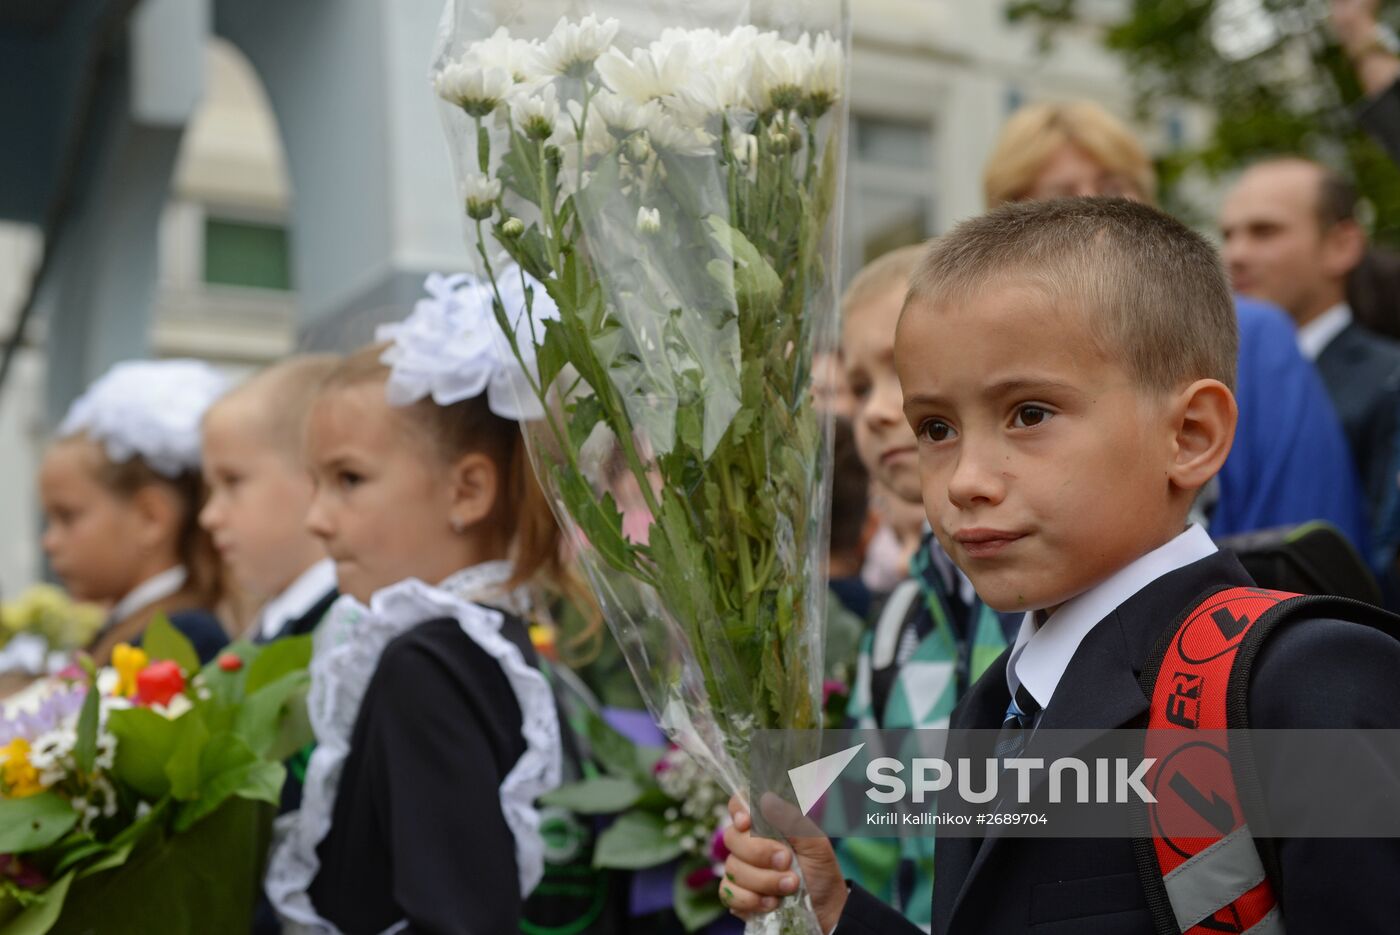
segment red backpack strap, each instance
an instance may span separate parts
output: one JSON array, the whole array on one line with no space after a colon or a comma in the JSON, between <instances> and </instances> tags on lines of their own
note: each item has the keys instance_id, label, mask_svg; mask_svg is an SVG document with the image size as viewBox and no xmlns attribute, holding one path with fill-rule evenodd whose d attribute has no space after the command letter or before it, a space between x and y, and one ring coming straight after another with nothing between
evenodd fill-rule
<instances>
[{"instance_id":1,"label":"red backpack strap","mask_svg":"<svg viewBox=\"0 0 1400 935\"><path fill-rule=\"evenodd\" d=\"M1170 790L1176 811L1164 814L1162 801L1143 810L1134 844L1140 876L1158 935L1205 935L1222 932L1283 935L1282 909L1269 878L1279 877L1271 841L1252 838L1245 814L1263 815L1263 800L1247 734L1225 735L1249 727L1247 704L1252 665L1270 633L1290 619L1337 619L1368 625L1400 638L1400 621L1392 614L1354 600L1331 596L1303 596L1279 591L1227 586L1203 594L1163 633L1142 674L1141 683L1151 703L1144 755L1157 758L1145 779L1149 788L1157 788L1168 758L1185 750L1199 757L1190 770L1173 768L1173 780L1187 776L1209 777L1209 798L1194 787ZM1165 833L1165 827L1184 813L1182 802L1188 802L1195 833ZM1209 741L1192 742L1192 734L1211 730Z\"/></svg>"},{"instance_id":2,"label":"red backpack strap","mask_svg":"<svg viewBox=\"0 0 1400 935\"><path fill-rule=\"evenodd\" d=\"M1157 788L1162 770L1172 763L1171 798L1147 806L1146 826L1135 842L1140 873L1159 935L1206 935L1220 932L1283 935L1281 913L1259 849L1246 821L1236 773L1247 772L1250 797L1257 792L1252 770L1236 770L1242 751L1230 750L1223 733L1211 733L1210 743L1194 743L1189 736L1202 731L1218 732L1246 726L1245 698L1249 666L1269 629L1285 616L1298 595L1252 588L1228 587L1205 594L1163 635L1141 679L1151 704L1144 755L1157 759L1147 776L1148 788ZM1188 776L1209 776L1208 791L1204 782L1192 783Z\"/></svg>"}]
</instances>

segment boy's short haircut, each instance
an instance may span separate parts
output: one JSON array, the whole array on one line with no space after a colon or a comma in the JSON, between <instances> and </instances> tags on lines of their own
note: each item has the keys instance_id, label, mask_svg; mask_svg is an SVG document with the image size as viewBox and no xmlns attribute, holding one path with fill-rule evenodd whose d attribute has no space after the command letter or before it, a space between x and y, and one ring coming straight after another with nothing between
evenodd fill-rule
<instances>
[{"instance_id":1,"label":"boy's short haircut","mask_svg":"<svg viewBox=\"0 0 1400 935\"><path fill-rule=\"evenodd\" d=\"M1152 202L1155 197L1156 177L1150 157L1132 130L1096 102L1083 100L1061 103L1038 103L1021 107L1006 123L984 170L984 193L988 209L1025 198L1053 156L1067 145L1079 148L1105 168L1130 182L1141 199Z\"/></svg>"},{"instance_id":2,"label":"boy's short haircut","mask_svg":"<svg viewBox=\"0 0 1400 935\"><path fill-rule=\"evenodd\" d=\"M927 242L898 248L884 254L864 266L852 279L842 296L842 311L846 313L872 300L883 297L894 288L907 291L909 281L927 250Z\"/></svg>"},{"instance_id":3,"label":"boy's short haircut","mask_svg":"<svg viewBox=\"0 0 1400 935\"><path fill-rule=\"evenodd\" d=\"M1239 337L1233 298L1217 252L1203 237L1153 207L1117 198L1075 198L1014 203L963 223L932 244L911 280L905 314L913 304L934 305L963 301L992 287L1021 285L1042 291L1057 308L1084 311L1091 336L1102 352L1120 360L1138 385L1152 391L1172 391L1198 379L1213 378L1234 389Z\"/></svg>"},{"instance_id":4,"label":"boy's short haircut","mask_svg":"<svg viewBox=\"0 0 1400 935\"><path fill-rule=\"evenodd\" d=\"M341 356L334 354L304 354L293 356L260 370L216 402L210 411L215 411L229 404L241 402L251 405L263 421L263 429L268 442L281 454L296 462L300 461L304 423L321 386L341 363Z\"/></svg>"}]
</instances>

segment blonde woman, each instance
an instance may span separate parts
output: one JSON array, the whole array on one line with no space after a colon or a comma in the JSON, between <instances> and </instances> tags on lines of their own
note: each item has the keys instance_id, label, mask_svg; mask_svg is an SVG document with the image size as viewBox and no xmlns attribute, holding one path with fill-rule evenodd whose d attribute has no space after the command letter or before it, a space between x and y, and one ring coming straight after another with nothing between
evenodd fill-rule
<instances>
[{"instance_id":1,"label":"blonde woman","mask_svg":"<svg viewBox=\"0 0 1400 935\"><path fill-rule=\"evenodd\" d=\"M1298 351L1292 326L1279 310L1258 301L1236 298L1241 340L1238 376L1239 425L1233 450L1218 478L1218 498L1207 506L1211 532L1216 538L1321 519L1339 527L1365 555L1370 536L1360 484L1338 419L1317 373ZM1156 198L1156 176L1147 150L1128 126L1093 101L1035 103L1018 110L1007 122L984 169L984 188L988 209L1013 201L1070 197L1119 197L1154 205Z\"/></svg>"}]
</instances>

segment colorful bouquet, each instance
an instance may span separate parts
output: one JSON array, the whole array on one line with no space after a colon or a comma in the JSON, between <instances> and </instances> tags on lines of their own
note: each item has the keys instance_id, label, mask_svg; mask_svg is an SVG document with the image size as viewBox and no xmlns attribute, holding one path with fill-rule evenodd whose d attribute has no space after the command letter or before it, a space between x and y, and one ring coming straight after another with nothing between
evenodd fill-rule
<instances>
[{"instance_id":1,"label":"colorful bouquet","mask_svg":"<svg viewBox=\"0 0 1400 935\"><path fill-rule=\"evenodd\" d=\"M147 628L142 648L118 645L110 668L96 670L89 661L33 685L0 708L0 935L106 931L185 931L246 933L250 928L273 807L279 800L286 771L281 761L311 740L299 706L308 685L309 639L287 640L261 647L238 643L202 669L189 642L162 618Z\"/></svg>"},{"instance_id":2,"label":"colorful bouquet","mask_svg":"<svg viewBox=\"0 0 1400 935\"><path fill-rule=\"evenodd\" d=\"M845 8L839 0L807 0L772 9L765 29L734 21L646 36L647 22L690 21L701 13L693 4L651 3L627 30L616 20L564 17L538 41L508 27L479 21L476 6L448 1L435 76L483 285L505 341L522 366L517 394L539 414L529 438L536 470L580 550L581 561L649 706L667 734L730 790L747 790L747 756L755 730L820 727L829 433L811 403L812 353L833 344L837 323L834 270L844 120ZM757 927L810 931L815 917L792 900ZM551 11L530 6L536 29Z\"/></svg>"},{"instance_id":3,"label":"colorful bouquet","mask_svg":"<svg viewBox=\"0 0 1400 935\"><path fill-rule=\"evenodd\" d=\"M721 830L728 823L727 792L687 752L675 746L663 747L633 742L617 732L598 715L589 716L584 735L602 772L547 794L541 801L576 814L616 817L597 839L594 862L599 867L628 871L654 871L671 866L670 904L687 933L701 930L721 916L725 910L718 894L726 854Z\"/></svg>"},{"instance_id":4,"label":"colorful bouquet","mask_svg":"<svg viewBox=\"0 0 1400 935\"><path fill-rule=\"evenodd\" d=\"M104 613L98 606L73 601L60 589L52 585L40 584L28 588L15 599L0 605L0 674L13 673L23 676L42 675L62 665L67 653L87 645L103 623Z\"/></svg>"}]
</instances>

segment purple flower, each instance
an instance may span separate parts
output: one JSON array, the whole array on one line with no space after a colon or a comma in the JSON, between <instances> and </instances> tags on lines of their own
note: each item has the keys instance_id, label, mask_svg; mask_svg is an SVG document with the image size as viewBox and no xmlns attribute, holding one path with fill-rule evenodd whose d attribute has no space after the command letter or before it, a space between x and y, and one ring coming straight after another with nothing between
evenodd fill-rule
<instances>
[{"instance_id":1,"label":"purple flower","mask_svg":"<svg viewBox=\"0 0 1400 935\"><path fill-rule=\"evenodd\" d=\"M730 852L723 838L724 827L716 828L710 846L710 853L713 860L722 865L730 854Z\"/></svg>"},{"instance_id":2,"label":"purple flower","mask_svg":"<svg viewBox=\"0 0 1400 935\"><path fill-rule=\"evenodd\" d=\"M87 691L86 685L76 685L48 694L34 710L21 710L8 717L0 720L0 746L18 737L32 740L49 731L56 729L69 719L77 716L81 710Z\"/></svg>"},{"instance_id":3,"label":"purple flower","mask_svg":"<svg viewBox=\"0 0 1400 935\"><path fill-rule=\"evenodd\" d=\"M11 880L22 888L35 890L45 888L48 884L47 879L35 868L24 863L17 855L7 854L0 854L0 875Z\"/></svg>"}]
</instances>

